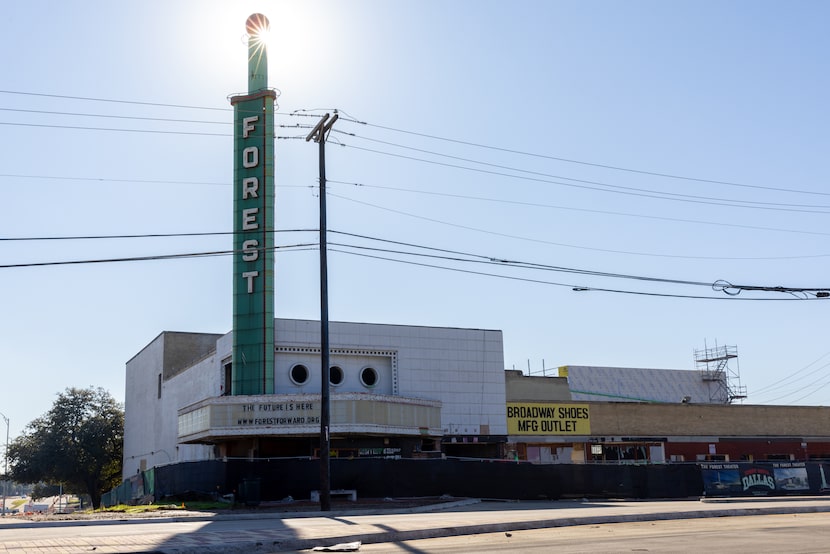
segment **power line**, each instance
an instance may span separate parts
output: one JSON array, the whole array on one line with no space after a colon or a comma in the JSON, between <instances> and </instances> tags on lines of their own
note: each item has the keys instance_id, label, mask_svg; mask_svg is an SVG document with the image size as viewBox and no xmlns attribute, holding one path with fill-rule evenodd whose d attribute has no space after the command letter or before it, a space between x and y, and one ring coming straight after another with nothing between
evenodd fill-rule
<instances>
[{"instance_id":1,"label":"power line","mask_svg":"<svg viewBox=\"0 0 830 554\"><path fill-rule=\"evenodd\" d=\"M830 236L827 232L813 231L757 226L658 216L563 206L534 202L530 202L447 193L333 180L328 182L358 187L462 199L531 207L553 209L664 221L747 229L821 236ZM0 174L0 178L11 178L123 183L195 185L218 186L229 187L232 183L198 181L109 178L110 177L83 177L48 175L34 175L5 173ZM830 256L830 254L796 255L792 256L730 256L726 257L708 256L692 256L652 253L598 248L562 243L549 243L558 246L569 248L641 256L680 259L700 259L717 260L721 259L742 260L777 260L818 258ZM277 184L277 188L314 188L314 185L295 185ZM363 203L367 205L382 210L390 210L377 204ZM344 196L337 196L346 201L361 202ZM397 212L413 217L417 216L403 212Z\"/></svg>"},{"instance_id":2,"label":"power line","mask_svg":"<svg viewBox=\"0 0 830 554\"><path fill-rule=\"evenodd\" d=\"M47 180L87 181L94 182L132 183L147 184L168 184L191 185L228 186L232 186L232 183L223 183L199 181L163 180L141 179L117 178L85 177L38 175L15 174L8 173L4 174L0 174L0 178L40 179Z\"/></svg>"},{"instance_id":3,"label":"power line","mask_svg":"<svg viewBox=\"0 0 830 554\"><path fill-rule=\"evenodd\" d=\"M830 236L830 232L811 231L718 222L699 220L648 215L556 205L537 202L528 202L496 198L491 198L475 196L380 185L373 185L357 182L328 180L329 183L341 184L361 188L369 188L443 197L482 201L502 204L571 211L636 218L682 223L728 227L733 228L823 236ZM731 256L727 258L718 257L659 255L654 256L669 257L676 257L694 259L744 259L748 260L765 259L782 259L824 257L828 255L780 257L739 257ZM638 255L653 255L647 254L631 253ZM385 209L377 205L378 209ZM582 248L577 246L573 248Z\"/></svg>"},{"instance_id":4,"label":"power line","mask_svg":"<svg viewBox=\"0 0 830 554\"><path fill-rule=\"evenodd\" d=\"M600 168L664 178L763 190L811 195L830 196L829 192L813 191L763 186L724 180L709 179L633 168L567 158L456 139L361 121L346 115L340 120L361 125L429 139L524 156ZM225 108L156 102L66 95L5 90L0 90L0 94L16 95L109 103L172 108L231 112L232 108ZM221 122L129 117L113 115L39 111L35 110L17 110L9 108L2 108L8 111L22 111L68 115L81 115L93 117L106 117L199 123L214 123L227 124L230 122ZM281 113L275 114L281 116L299 116L314 117L314 115L300 112L321 111L320 109L301 109L287 114ZM346 114L344 110L333 109L336 113ZM379 141L365 137L359 137L369 140Z\"/></svg>"},{"instance_id":5,"label":"power line","mask_svg":"<svg viewBox=\"0 0 830 554\"><path fill-rule=\"evenodd\" d=\"M481 197L432 191L403 188L344 181L330 180L328 182L363 188L369 188L443 197L549 209L553 209L663 221L746 229L820 236L830 236L829 232L812 231L748 225L648 215L556 205L543 203ZM789 256L694 256L640 252L598 248L562 243L549 244L567 248L640 256L681 259L729 260L773 260L806 259L828 257L830 254L797 255ZM48 175L7 174L0 174L0 178L11 178L121 183L196 185L217 186L230 187L232 183L198 181L111 178L107 177L83 177ZM413 214L391 210L380 205L362 202L364 204L382 210L391 211L414 217L420 217ZM314 185L295 185L277 184L277 188L314 188ZM357 203L361 201L342 196L337 197ZM534 240L521 237L514 237L524 240ZM445 224L449 223L436 220L430 220Z\"/></svg>"},{"instance_id":6,"label":"power line","mask_svg":"<svg viewBox=\"0 0 830 554\"><path fill-rule=\"evenodd\" d=\"M167 118L132 116L108 114L99 114L75 112L52 111L27 109L6 108L0 107L0 111L23 113L32 113L48 115L57 115L83 117L103 118L133 120L161 122L189 123L200 124L227 125L231 125L232 121L189 120L187 119Z\"/></svg>"},{"instance_id":7,"label":"power line","mask_svg":"<svg viewBox=\"0 0 830 554\"><path fill-rule=\"evenodd\" d=\"M581 179L535 171L477 160L419 148L412 147L344 132L345 131L336 131L343 134L368 141L445 158L501 169L554 179L562 179L590 185L596 185L613 189L665 195L671 197L694 199L763 206L830 208L826 205L818 206L811 204L792 204L764 202L719 198L660 191L635 187L623 186L597 181Z\"/></svg>"},{"instance_id":8,"label":"power line","mask_svg":"<svg viewBox=\"0 0 830 554\"><path fill-rule=\"evenodd\" d=\"M514 260L508 260L495 257L437 248L345 232L331 231L333 233L369 240L394 244L431 251L456 254L455 257L372 247L337 243L331 244L345 248L363 249L404 255L421 256L450 261L494 264L516 268L543 270L570 273L598 277L630 279L671 284L694 285L710 287L712 283L659 278L604 272ZM67 240L117 239L186 237L232 235L234 232L199 232L195 233L172 233L68 236L18 237L3 237L0 241L44 241ZM207 252L109 259L63 261L0 265L0 268L27 267L129 261L139 261L176 258L221 255L233 253L233 251L214 251ZM311 232L315 229L293 229L291 230L278 230L274 232ZM465 256L474 260L459 258L458 256ZM308 246L306 243L299 246Z\"/></svg>"},{"instance_id":9,"label":"power line","mask_svg":"<svg viewBox=\"0 0 830 554\"><path fill-rule=\"evenodd\" d=\"M73 260L42 262L33 262L14 264L6 264L0 265L0 269L24 268L69 265L80 265L110 263L165 260L204 257L220 256L233 254L233 251L215 251L211 252L203 252L145 256L137 257L112 258L102 259Z\"/></svg>"},{"instance_id":10,"label":"power line","mask_svg":"<svg viewBox=\"0 0 830 554\"><path fill-rule=\"evenodd\" d=\"M743 285L736 285L722 279L720 279L711 286L715 290L724 293L728 295L735 296L745 291L777 292L803 296L808 294L812 294L819 298L826 298L830 297L830 287L795 287L773 286Z\"/></svg>"},{"instance_id":11,"label":"power line","mask_svg":"<svg viewBox=\"0 0 830 554\"><path fill-rule=\"evenodd\" d=\"M342 248L369 250L402 255L429 257L446 261L487 263L505 266L515 269L531 269L561 272L604 278L618 278L655 283L706 286L712 286L705 282L658 278L643 276L594 271L513 260L507 260L489 256L458 252L454 253L479 259L473 260L419 253L354 245L332 243ZM213 251L132 257L21 263L0 265L0 269L125 262L165 260L217 256L235 254L233 250ZM571 287L575 291L609 292L664 297L710 299L714 297L645 292L574 285L510 276L499 275L408 261L358 253L370 257L455 271L461 271L474 274L487 275L523 281ZM302 244L276 246L275 250L319 248L318 243L300 243ZM90 237L60 237L61 239L106 238L134 238L138 235L110 235ZM780 287L745 286L745 290L782 292ZM431 250L438 250L431 247L393 241L388 241L401 245ZM372 240L386 241L382 239L348 233L341 234ZM171 234L165 236L228 234L226 233L191 233L189 234ZM55 240L55 237L31 237L23 240ZM358 255L354 252L332 249L336 251ZM763 300L755 298L741 298L737 300ZM139 235L143 238L163 235Z\"/></svg>"},{"instance_id":12,"label":"power line","mask_svg":"<svg viewBox=\"0 0 830 554\"><path fill-rule=\"evenodd\" d=\"M787 393L768 400L766 402L774 402L786 397L791 396L811 387L827 378L827 376L822 376L822 377L811 382L797 389ZM799 398L791 402L796 402L800 400L809 396L818 390L817 388L806 395ZM827 385L830 381L829 381L823 385L820 388Z\"/></svg>"},{"instance_id":13,"label":"power line","mask_svg":"<svg viewBox=\"0 0 830 554\"><path fill-rule=\"evenodd\" d=\"M567 287L577 292L588 291L656 297L684 299L727 301L802 301L811 299L781 298L742 298L719 296L699 296L649 292L589 287L583 287L578 285L555 282L483 272L443 266L368 254L361 252L354 252L335 249L331 251L357 256L423 267L447 270L461 273L493 277L517 281L556 286Z\"/></svg>"},{"instance_id":14,"label":"power line","mask_svg":"<svg viewBox=\"0 0 830 554\"><path fill-rule=\"evenodd\" d=\"M114 128L64 125L26 123L5 122L0 122L0 125L40 128L49 128L75 130L86 130L116 132L124 132L145 133L202 136L209 136L232 137L232 134L222 133L215 133L188 131L173 131L163 130L141 129Z\"/></svg>"},{"instance_id":15,"label":"power line","mask_svg":"<svg viewBox=\"0 0 830 554\"><path fill-rule=\"evenodd\" d=\"M579 183L597 185L603 188L548 181L555 184L608 192L614 192L667 200L668 199L737 207L752 207L762 209L792 207L830 208L830 206L811 206L800 204L788 204L726 199L664 192L560 176L490 163L441 153L351 134L356 138L408 149L436 156L441 156L469 163L479 164L504 170L573 181ZM824 288L814 289L744 285L737 285L724 281L719 281L714 285L721 291L730 294L737 294L743 291L753 291L799 293L818 293L825 296ZM159 130L108 128L93 127L10 123L0 122L0 124L11 125L128 132L132 131L153 133L228 136L214 133L197 133ZM441 165L476 171L483 171L481 169L447 164L384 152L343 144L343 146ZM60 96L78 100L108 101L134 104L161 105L156 103L125 101L84 97ZM62 114L79 116L108 117L104 115L63 112L47 112L42 113ZM528 179L521 176L488 171L483 172L509 177ZM639 253L602 249L592 249L600 251L630 254L643 254ZM828 213L823 211L785 209L791 211L814 213ZM20 93L35 96L60 97L57 95L50 95L34 93ZM574 245L551 243L558 246L575 247ZM183 108L187 106L168 104L169 107ZM163 120L159 118L137 118L135 119ZM0 93L16 94L12 91L0 91ZM39 113L37 110L20 110ZM699 202L703 200L710 200L714 202ZM121 118L129 118L124 116L114 116ZM541 179L530 179L537 181Z\"/></svg>"},{"instance_id":16,"label":"power line","mask_svg":"<svg viewBox=\"0 0 830 554\"><path fill-rule=\"evenodd\" d=\"M0 90L0 94L19 95L37 97L41 97L65 99L100 102L148 106L177 108L232 112L233 108L224 108L176 104L154 102L103 98L76 96L53 94L18 91Z\"/></svg>"},{"instance_id":17,"label":"power line","mask_svg":"<svg viewBox=\"0 0 830 554\"><path fill-rule=\"evenodd\" d=\"M600 277L623 278L645 281L674 284L695 285L710 287L711 283L705 282L658 278L581 269L507 259L491 256L440 248L340 231L332 230L330 233L357 238L447 254L453 254L457 257L443 256L355 245L332 243L338 246L359 249L365 249L406 255L425 256L450 261L483 263L503 265L515 268L555 271ZM222 232L162 233L144 234L92 235L23 237L0 237L0 241L44 241L67 240L118 239L186 237L234 235L232 231ZM273 231L276 233L295 232L317 232L317 229L286 229ZM42 265L53 265L64 262L43 262ZM475 260L460 258L456 256L464 256ZM84 260L70 263L86 263Z\"/></svg>"},{"instance_id":18,"label":"power line","mask_svg":"<svg viewBox=\"0 0 830 554\"><path fill-rule=\"evenodd\" d=\"M30 262L14 264L6 264L0 265L0 269L11 269L54 266L75 265L81 265L130 262L167 260L208 257L232 255L240 252L232 250L220 250L213 251L182 253L161 255L139 256L116 258L107 258L80 260L48 261L49 262ZM316 247L316 243L294 244L293 245L275 246L274 250L301 250Z\"/></svg>"},{"instance_id":19,"label":"power line","mask_svg":"<svg viewBox=\"0 0 830 554\"><path fill-rule=\"evenodd\" d=\"M349 133L345 133L353 137L429 154L492 167L558 179L563 179L587 185L597 185L604 188L598 189L588 186L577 187L583 189L632 194L653 198L678 200L707 203L732 207L751 207L763 209L778 209L787 208L787 211L801 211L809 213L827 213L814 208L829 208L830 206L819 206L751 201L736 199L725 199L659 191L610 184L601 182L549 174L459 157L429 150L411 147ZM0 125L6 125L84 130L210 136L231 136L230 134L146 129L135 129L26 123L0 122ZM195 106L85 97L32 93L25 93L17 91L0 91L7 94L21 94L69 99L181 108L204 109L219 109ZM21 111L95 117L110 117L126 119L140 119L154 121L172 121L196 123L212 123L227 124L230 122L212 122L163 118L147 118L112 115L65 112L53 112L37 110L18 110L7 108L1 108L10 111ZM812 192L769 187L752 187L795 193L815 194ZM748 186L743 184L693 178L689 180L733 185ZM674 178L686 178L677 175L661 174L636 170L635 172ZM394 154L342 144L350 147L387 155ZM428 163L438 163L433 161L397 155L397 156ZM571 183L547 182L564 186L578 186ZM449 164L440 164L470 170L476 169ZM519 176L490 172L519 179ZM795 210L791 208L813 208L809 210ZM486 145L466 143L484 148ZM496 147L491 147L498 150L510 150ZM352 119L352 122L363 123ZM451 142L465 142L452 140Z\"/></svg>"},{"instance_id":20,"label":"power line","mask_svg":"<svg viewBox=\"0 0 830 554\"><path fill-rule=\"evenodd\" d=\"M581 246L499 232L488 229L453 223L438 219L419 215L343 196L329 191L327 195L350 202L401 215L446 226L512 239L560 247L608 253L678 259L744 259L748 260L759 259L790 259L799 257L765 258L737 258L733 256L721 258L713 257L672 255L668 254L649 253ZM817 255L814 257L826 257L826 255ZM809 258L814 256L804 256Z\"/></svg>"},{"instance_id":21,"label":"power line","mask_svg":"<svg viewBox=\"0 0 830 554\"><path fill-rule=\"evenodd\" d=\"M729 256L725 257L705 256L690 256L641 252L598 248L548 241L541 241L527 237L512 235L501 235L521 240L535 241L566 248L640 256L680 259L697 259L718 260L722 259L739 260L781 260L818 258L830 256L830 254L788 256L743 257ZM221 233L176 233L170 234L156 233L154 234L122 235L100 235L84 237L0 237L0 241L49 240L56 240L110 238L137 238L162 237L212 235ZM456 225L451 223L435 219L427 218L369 203L363 202L338 195L331 195L341 199L416 218L426 219L430 221L446 225ZM231 186L218 183L206 183L182 181L162 181L119 179L112 179L112 181L121 182L200 184L223 186ZM90 180L98 181L103 179L60 177L34 176L0 174L0 177L25 177L55 179ZM594 210L586 210L556 206L547 206L542 204L538 206L602 213L635 217L653 217ZM740 227L791 232L801 232L811 234L829 234L823 233L734 225ZM463 228L493 234L493 231L464 226ZM679 220L695 223L718 225L719 223L689 220ZM502 201L495 199L468 197L481 200L494 201ZM293 185L294 187L308 188L309 186ZM654 218L674 221L670 218L660 218L655 216ZM445 196L457 196L438 193L433 193ZM503 201L507 203L518 203L513 201ZM292 185L279 185L286 188ZM292 231L303 231L299 229ZM729 224L721 225L734 226Z\"/></svg>"},{"instance_id":22,"label":"power line","mask_svg":"<svg viewBox=\"0 0 830 554\"><path fill-rule=\"evenodd\" d=\"M618 278L669 284L696 285L710 287L711 283L684 281L629 275L599 272L572 268L552 266L541 264L532 264L525 262L513 262L506 260L500 260L493 258L485 260L478 259L474 260L429 254L410 252L373 247L352 245L339 243L329 243L342 248L351 248L359 250L368 250L390 254L396 254L412 256L425 257L447 261L505 266L510 268L543 270L550 271L583 275L595 277Z\"/></svg>"},{"instance_id":23,"label":"power line","mask_svg":"<svg viewBox=\"0 0 830 554\"><path fill-rule=\"evenodd\" d=\"M819 386L812 390L808 393L794 400L790 401L792 403L796 403L802 400L811 396L827 386L830 385L830 379L828 381Z\"/></svg>"},{"instance_id":24,"label":"power line","mask_svg":"<svg viewBox=\"0 0 830 554\"><path fill-rule=\"evenodd\" d=\"M223 231L221 232L199 232L177 233L124 234L102 235L49 236L11 237L0 237L0 241L42 241L67 240L118 239L151 238L185 237L208 236L234 235L235 231ZM280 229L272 231L275 233L296 232L316 232L316 229Z\"/></svg>"},{"instance_id":25,"label":"power line","mask_svg":"<svg viewBox=\"0 0 830 554\"><path fill-rule=\"evenodd\" d=\"M446 167L492 175L535 182L565 186L578 189L612 193L631 196L690 203L752 209L805 213L829 214L830 211L800 209L759 205L745 205L738 203L728 203L731 201L721 201L686 198L674 198L667 195L672 193L663 193L653 194L645 192L635 192L631 190L624 190L603 188L582 184L570 183L528 176L518 175L442 162L361 147L340 142L340 146L377 154L399 158Z\"/></svg>"},{"instance_id":26,"label":"power line","mask_svg":"<svg viewBox=\"0 0 830 554\"><path fill-rule=\"evenodd\" d=\"M428 257L447 261L483 263L507 266L512 268L542 270L577 274L596 277L619 278L668 284L692 285L712 287L712 283L707 282L671 279L590 270L515 260L510 260L489 255L484 255L432 247L410 243L333 230L332 233L367 240L380 242L446 254L454 254L454 257L442 255L429 254L338 243L331 244L345 248L363 249L396 254ZM67 240L116 239L185 237L231 235L235 232L194 232L190 233L95 235L23 237L2 237L0 241L44 241ZM87 260L64 262L41 262L22 266L17 264L1 267L15 267L88 263L101 263L105 261L135 261L134 257L125 259ZM184 257L206 255L219 255L216 252L173 255L171 257ZM316 232L313 229L274 230L275 233L292 232ZM158 257L145 257L139 259L166 259L167 255ZM756 290L763 290L759 286Z\"/></svg>"},{"instance_id":27,"label":"power line","mask_svg":"<svg viewBox=\"0 0 830 554\"><path fill-rule=\"evenodd\" d=\"M724 292L729 296L735 296L744 291L783 292L795 295L800 294L797 299L806 299L808 294L812 294L819 298L825 298L830 297L830 293L826 292L830 287L811 288L779 287L748 285L734 285L723 280L716 281L712 283L707 282L671 279L588 270L528 262L501 259L473 254L462 255L478 258L474 260L464 259L453 257L407 252L396 250L332 243L337 246L388 253L419 256L439 259L447 261L482 263L506 266L513 268L541 270L584 275L594 277L614 278L665 284L704 286L718 292ZM583 291L620 292L616 290L582 286L577 286L572 290Z\"/></svg>"},{"instance_id":28,"label":"power line","mask_svg":"<svg viewBox=\"0 0 830 554\"><path fill-rule=\"evenodd\" d=\"M753 396L762 396L771 394L775 394L779 392L780 385L786 381L795 380L795 381L800 380L816 373L829 366L830 366L830 363L824 364L801 376L796 378L800 373L808 369L830 354L829 351L806 366L794 372L787 375L781 379L753 391Z\"/></svg>"},{"instance_id":29,"label":"power line","mask_svg":"<svg viewBox=\"0 0 830 554\"><path fill-rule=\"evenodd\" d=\"M76 177L72 176L40 175L12 174L0 174L0 178L38 179L47 180L79 181L98 182L124 183L153 184L196 185L212 186L231 187L233 183L225 183L202 181L196 181L149 179L141 179L98 177ZM314 185L301 185L275 184L275 188L314 188Z\"/></svg>"},{"instance_id":30,"label":"power line","mask_svg":"<svg viewBox=\"0 0 830 554\"><path fill-rule=\"evenodd\" d=\"M544 270L579 274L597 277L618 278L659 283L703 286L710 287L714 290L726 293L731 296L735 296L742 291L752 291L798 293L814 293L817 299L830 297L825 291L830 287L821 287L817 288L744 285L734 285L723 280L718 280L713 283L697 281L657 278L645 276L595 271L515 260L510 260L489 256L435 248L344 232L337 232L348 236L384 242L476 258L476 261L445 256L427 255L430 257L454 261L486 263L504 265L516 268ZM398 254L428 256L423 254L386 249L339 244L339 246L372 250ZM578 291L598 291L615 292L608 289L598 289L590 287L577 287ZM736 290L731 293L726 289Z\"/></svg>"},{"instance_id":31,"label":"power line","mask_svg":"<svg viewBox=\"0 0 830 554\"><path fill-rule=\"evenodd\" d=\"M345 115L341 120L362 125L410 135L479 148L531 157L600 168L665 178L690 181L704 183L782 192L826 196L830 196L829 192L812 191L755 185L730 181L701 178L632 168L566 158L489 145L407 130L360 121Z\"/></svg>"},{"instance_id":32,"label":"power line","mask_svg":"<svg viewBox=\"0 0 830 554\"><path fill-rule=\"evenodd\" d=\"M328 110L343 114L340 120L366 126L424 138L524 156L625 172L671 179L772 191L825 196L830 196L829 192L813 191L763 186L724 180L710 179L626 167L529 152L520 150L445 137L366 122L347 115L345 111L340 109ZM110 103L171 108L231 112L231 108L130 100L30 92L24 91L0 90L1 94ZM299 112L318 111L325 111L320 109L300 109L288 114L278 113L279 115L315 117L313 115ZM94 117L120 117L95 114L82 114ZM181 122L193 122L185 119Z\"/></svg>"}]
</instances>

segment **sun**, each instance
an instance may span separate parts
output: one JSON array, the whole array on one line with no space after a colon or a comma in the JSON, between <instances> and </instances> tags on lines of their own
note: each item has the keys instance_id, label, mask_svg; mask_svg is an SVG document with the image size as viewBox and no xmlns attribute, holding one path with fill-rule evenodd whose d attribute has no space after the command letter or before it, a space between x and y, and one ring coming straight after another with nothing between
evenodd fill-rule
<instances>
[{"instance_id":1,"label":"sun","mask_svg":"<svg viewBox=\"0 0 830 554\"><path fill-rule=\"evenodd\" d=\"M270 37L270 23L268 19L264 14L256 13L249 16L246 22L246 30L248 35L249 45L256 45L257 49L266 47Z\"/></svg>"},{"instance_id":2,"label":"sun","mask_svg":"<svg viewBox=\"0 0 830 554\"><path fill-rule=\"evenodd\" d=\"M249 91L258 90L267 87L267 54L268 46L267 42L269 37L270 23L266 16L259 13L255 13L248 17L246 24L246 29L248 37L248 47L249 87Z\"/></svg>"}]
</instances>

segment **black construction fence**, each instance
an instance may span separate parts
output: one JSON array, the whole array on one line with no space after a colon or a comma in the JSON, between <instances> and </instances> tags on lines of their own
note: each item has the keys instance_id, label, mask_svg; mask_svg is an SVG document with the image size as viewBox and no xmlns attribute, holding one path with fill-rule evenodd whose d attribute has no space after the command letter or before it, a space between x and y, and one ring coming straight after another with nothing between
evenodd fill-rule
<instances>
[{"instance_id":1,"label":"black construction fence","mask_svg":"<svg viewBox=\"0 0 830 554\"><path fill-rule=\"evenodd\" d=\"M502 460L442 459L332 459L330 469L330 489L356 490L360 498L391 498L448 496L521 500L573 498L683 498L705 496L738 496L816 494L829 494L830 464L811 462L618 464L560 464L544 465ZM235 501L255 505L262 501L277 501L289 498L307 500L320 483L319 459L267 459L253 460L229 459L170 464L139 473L105 495L102 502L105 506L198 497L203 498L232 496Z\"/></svg>"}]
</instances>

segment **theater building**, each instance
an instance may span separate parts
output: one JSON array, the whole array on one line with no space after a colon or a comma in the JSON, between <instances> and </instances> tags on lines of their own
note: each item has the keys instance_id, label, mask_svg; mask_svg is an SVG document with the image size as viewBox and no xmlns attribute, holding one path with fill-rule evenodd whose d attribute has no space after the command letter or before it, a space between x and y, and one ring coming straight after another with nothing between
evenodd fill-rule
<instances>
[{"instance_id":1,"label":"theater building","mask_svg":"<svg viewBox=\"0 0 830 554\"><path fill-rule=\"evenodd\" d=\"M235 458L316 457L325 437L324 457L426 457L447 454L477 457L497 457L506 438L502 332L491 330L327 322L275 318L274 259L275 206L274 183L274 115L277 92L268 86L267 42L268 18L255 13L245 22L248 47L248 93L229 97L234 110L233 295L233 327L228 334L162 332L126 364L124 476L171 462ZM314 129L315 142L325 142L327 116ZM321 252L325 252L325 227L321 224ZM321 285L325 266L321 254Z\"/></svg>"},{"instance_id":2,"label":"theater building","mask_svg":"<svg viewBox=\"0 0 830 554\"><path fill-rule=\"evenodd\" d=\"M539 464L648 463L830 459L830 411L827 407L736 405L711 398L696 371L570 366L559 376L526 376L519 371L503 369L502 332L493 330L352 323L331 323L331 456L407 458L449 456L515 460ZM162 332L126 364L124 476L174 462L236 458L257 459L319 456L320 376L319 321L275 319L274 394L236 396L228 394L232 379L231 334ZM584 394L602 398L619 397L612 401L584 400Z\"/></svg>"},{"instance_id":3,"label":"theater building","mask_svg":"<svg viewBox=\"0 0 830 554\"><path fill-rule=\"evenodd\" d=\"M502 332L491 330L331 322L331 456L336 457L429 457L442 455L493 458L500 457L507 437ZM168 332L161 333L126 364L124 476L167 463L222 458L314 457L319 454L321 382L319 321L276 319L274 323L274 363L271 375L275 390L274 394L228 395L232 380L232 335Z\"/></svg>"},{"instance_id":4,"label":"theater building","mask_svg":"<svg viewBox=\"0 0 830 554\"><path fill-rule=\"evenodd\" d=\"M276 91L267 87L267 57L258 33L268 27L267 17L255 13L248 20L248 93L229 98L234 108L233 327L227 334L162 332L126 363L124 478L170 463L223 459L315 458L321 455L325 406L329 406L329 456L349 458L385 458L452 457L508 459L539 464L642 463L821 458L830 456L830 415L828 408L733 405L745 395L730 385L725 366L734 356L730 350L706 352L695 361L706 365L701 371L565 366L554 376L531 377L505 370L501 330L314 321L279 318L274 315L274 115ZM317 142L325 140L325 118L315 128ZM321 223L321 252L325 252L324 229Z\"/></svg>"}]
</instances>

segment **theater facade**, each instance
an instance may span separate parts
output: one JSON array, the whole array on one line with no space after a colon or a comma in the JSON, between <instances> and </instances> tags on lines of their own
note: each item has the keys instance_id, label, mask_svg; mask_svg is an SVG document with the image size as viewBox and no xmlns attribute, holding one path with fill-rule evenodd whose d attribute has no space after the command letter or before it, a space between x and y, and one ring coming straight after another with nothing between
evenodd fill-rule
<instances>
[{"instance_id":1,"label":"theater facade","mask_svg":"<svg viewBox=\"0 0 830 554\"><path fill-rule=\"evenodd\" d=\"M494 330L334 322L330 325L331 457L435 457L443 455L491 458L501 457L507 437L502 332ZM232 458L260 459L294 457L315 457L319 455L321 385L320 326L318 321L279 319L274 320L274 364L268 377L274 381L274 394L231 395L233 334L162 332L126 364L124 476L171 462Z\"/></svg>"}]
</instances>

